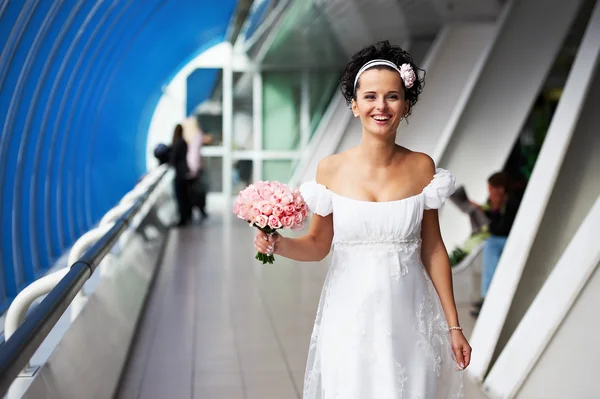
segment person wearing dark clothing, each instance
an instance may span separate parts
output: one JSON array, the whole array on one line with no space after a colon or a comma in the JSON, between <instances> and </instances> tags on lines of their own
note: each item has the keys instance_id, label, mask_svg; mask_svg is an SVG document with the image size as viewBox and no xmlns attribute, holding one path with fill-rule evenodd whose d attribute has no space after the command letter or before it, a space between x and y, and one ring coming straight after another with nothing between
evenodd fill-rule
<instances>
[{"instance_id":1,"label":"person wearing dark clothing","mask_svg":"<svg viewBox=\"0 0 600 399\"><path fill-rule=\"evenodd\" d=\"M492 175L488 180L489 199L486 205L479 207L482 209L489 220L488 229L490 236L484 243L482 257L483 257L482 268L481 295L481 300L474 304L475 308L471 315L478 316L481 307L485 298L506 243L507 239L512 227L520 204L521 198L518 194L512 192L509 180L506 174L500 172Z\"/></svg>"},{"instance_id":2,"label":"person wearing dark clothing","mask_svg":"<svg viewBox=\"0 0 600 399\"><path fill-rule=\"evenodd\" d=\"M170 154L170 161L175 170L174 188L178 206L180 218L178 226L184 226L191 222L192 218L192 209L190 197L189 178L189 171L187 163L187 144L183 137L183 130L182 126L178 124L175 129Z\"/></svg>"},{"instance_id":3,"label":"person wearing dark clothing","mask_svg":"<svg viewBox=\"0 0 600 399\"><path fill-rule=\"evenodd\" d=\"M160 143L155 147L154 151L154 155L157 160L158 160L160 166L164 164L169 163L170 159L170 154L171 150L170 147L162 143Z\"/></svg>"},{"instance_id":4,"label":"person wearing dark clothing","mask_svg":"<svg viewBox=\"0 0 600 399\"><path fill-rule=\"evenodd\" d=\"M489 233L494 236L504 237L508 237L516 216L520 203L520 198L513 194L508 194L506 201L500 208L494 210L490 208L484 210L484 212L490 221L488 227Z\"/></svg>"}]
</instances>

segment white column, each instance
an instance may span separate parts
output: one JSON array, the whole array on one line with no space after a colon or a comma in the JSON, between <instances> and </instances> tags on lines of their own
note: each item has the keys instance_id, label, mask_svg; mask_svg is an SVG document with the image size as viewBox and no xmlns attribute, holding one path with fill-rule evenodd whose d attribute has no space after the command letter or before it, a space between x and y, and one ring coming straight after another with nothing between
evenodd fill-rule
<instances>
[{"instance_id":1,"label":"white column","mask_svg":"<svg viewBox=\"0 0 600 399\"><path fill-rule=\"evenodd\" d=\"M499 23L497 34L478 78L459 118L443 153L439 154L439 165L450 170L457 177L457 184L464 185L470 198L478 203L487 200L487 179L493 173L502 169L515 143L561 47L582 4L581 0L566 1L560 0L513 0L508 3ZM459 245L470 235L471 229L468 218L455 207L449 205L440 215L440 224L445 242L450 250ZM545 21L541 24L536 24L531 21Z\"/></svg>"},{"instance_id":2,"label":"white column","mask_svg":"<svg viewBox=\"0 0 600 399\"><path fill-rule=\"evenodd\" d=\"M262 174L263 167L261 154L263 149L263 84L261 70L256 70L253 74L253 141L254 145L253 166L253 181L259 181L263 179L263 172Z\"/></svg>"},{"instance_id":3,"label":"white column","mask_svg":"<svg viewBox=\"0 0 600 399\"><path fill-rule=\"evenodd\" d=\"M233 122L233 72L232 67L233 59L232 48L229 46L225 62L224 62L222 75L223 95L222 99L223 105L223 155L222 176L224 209L230 208L232 193L232 140L233 134L232 130Z\"/></svg>"},{"instance_id":4,"label":"white column","mask_svg":"<svg viewBox=\"0 0 600 399\"><path fill-rule=\"evenodd\" d=\"M510 335L514 329L514 325L507 330L506 322L519 284L528 284L526 280L522 281L524 269L529 260L535 241L549 250L559 247L564 239L554 235L550 240L544 240L545 229L559 228L562 235L565 226L556 223L557 217L554 222L542 227L542 220L547 217L552 219L554 214L564 216L565 205L576 203L573 198L553 209L549 207L550 197L559 198L578 197L578 189L566 190L566 197L553 193L554 189L562 191L557 185L557 177L569 150L597 65L600 43L596 32L588 32L584 38L557 107L516 218L471 338L471 344L475 349L471 366L467 369L468 375L480 382L487 372L495 352L502 349L501 334ZM528 26L530 18L542 18L556 30L560 27L566 32L578 8L574 3L569 3L575 10L563 7L566 3L551 1L547 8L533 7L528 0L513 3L515 13L529 11L529 20L522 15L513 17ZM537 50L549 47L544 36L548 29L543 29L545 33L529 45L530 51L542 54ZM547 272L544 268L531 268L531 281L544 281ZM504 104L503 111L520 119L522 113L511 104ZM590 173L573 169L565 177L565 182L576 181L580 173ZM487 134L500 134L500 121L491 121ZM503 121L507 134L511 134L516 128L513 120ZM480 164L493 163L500 155L485 151L489 156L489 161L481 160ZM480 118L490 117L491 109L482 106ZM482 123L473 123L472 127L464 127L474 135L474 127L484 128ZM513 83L519 86L526 85L532 91L531 82L524 82L519 79ZM581 154L571 153L570 157L579 160L584 159ZM498 142L495 137L485 137L491 145ZM530 70L521 65L518 69L523 73ZM506 26L516 29L520 28L512 22ZM530 106L520 99L520 107ZM511 98L518 98L521 91L514 93ZM532 285L523 287L524 291L532 289ZM554 61L546 53L547 61ZM498 100L496 105L501 106L502 101ZM528 6L524 11L523 4ZM524 39L520 42L531 42ZM523 95L531 97L531 93Z\"/></svg>"},{"instance_id":5,"label":"white column","mask_svg":"<svg viewBox=\"0 0 600 399\"><path fill-rule=\"evenodd\" d=\"M307 147L310 139L310 76L308 70L301 71L301 96L300 119L300 131L301 135L300 144L300 151Z\"/></svg>"}]
</instances>

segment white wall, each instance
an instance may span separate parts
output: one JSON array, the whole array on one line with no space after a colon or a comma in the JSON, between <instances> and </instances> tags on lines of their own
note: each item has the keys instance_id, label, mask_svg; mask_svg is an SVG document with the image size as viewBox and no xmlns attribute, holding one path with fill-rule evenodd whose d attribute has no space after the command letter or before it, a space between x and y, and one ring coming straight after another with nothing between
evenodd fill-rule
<instances>
[{"instance_id":1,"label":"white wall","mask_svg":"<svg viewBox=\"0 0 600 399\"><path fill-rule=\"evenodd\" d=\"M424 62L422 68L426 70L424 90L409 119L409 124L402 123L399 128L396 141L399 144L412 150L426 153L433 157L436 150L454 112L460 112L460 98L470 94L470 83L478 74L478 65L492 42L496 28L496 23L455 23L447 26L439 33Z\"/></svg>"},{"instance_id":2,"label":"white wall","mask_svg":"<svg viewBox=\"0 0 600 399\"><path fill-rule=\"evenodd\" d=\"M580 5L582 1L545 0L520 0L509 2L499 25L496 38L474 88L459 119L449 142L439 161L439 165L450 170L457 178L457 183L465 185L470 198L482 203L487 198L487 178L494 172L502 168L529 113L532 105L552 65ZM460 243L470 234L470 226L467 218L456 207L447 207L440 218L442 232L452 232L443 236L448 248Z\"/></svg>"},{"instance_id":3,"label":"white wall","mask_svg":"<svg viewBox=\"0 0 600 399\"><path fill-rule=\"evenodd\" d=\"M345 151L356 146L361 143L362 137L362 126L358 118L351 118L349 122L346 127L345 131L334 153L340 153Z\"/></svg>"},{"instance_id":4,"label":"white wall","mask_svg":"<svg viewBox=\"0 0 600 399\"><path fill-rule=\"evenodd\" d=\"M600 397L600 387L598 379L599 371L600 345L598 345L598 332L600 328L600 314L597 307L600 302L600 268L596 266L595 271L581 294L540 358L535 367L516 397L520 399L542 398L553 399L572 398L591 399Z\"/></svg>"}]
</instances>

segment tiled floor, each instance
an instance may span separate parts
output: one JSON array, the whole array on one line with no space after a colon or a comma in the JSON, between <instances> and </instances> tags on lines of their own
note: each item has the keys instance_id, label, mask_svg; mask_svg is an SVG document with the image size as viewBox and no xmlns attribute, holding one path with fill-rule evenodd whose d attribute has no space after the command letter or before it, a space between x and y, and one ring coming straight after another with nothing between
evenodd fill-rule
<instances>
[{"instance_id":1,"label":"tiled floor","mask_svg":"<svg viewBox=\"0 0 600 399\"><path fill-rule=\"evenodd\" d=\"M301 399L307 349L327 263L297 263L277 256L275 265L263 266L254 260L255 253L252 247L253 230L240 221L211 218L201 226L173 231L132 354L131 360L124 374L119 398L130 399L178 398L211 399ZM467 387L467 399L484 398L476 387ZM464 326L469 328L468 322L463 315Z\"/></svg>"}]
</instances>

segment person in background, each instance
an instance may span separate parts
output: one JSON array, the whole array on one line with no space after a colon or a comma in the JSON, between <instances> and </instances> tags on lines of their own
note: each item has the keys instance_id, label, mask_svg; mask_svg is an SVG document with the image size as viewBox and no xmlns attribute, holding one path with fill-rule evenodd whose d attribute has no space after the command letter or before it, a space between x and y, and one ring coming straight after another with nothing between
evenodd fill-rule
<instances>
[{"instance_id":1,"label":"person in background","mask_svg":"<svg viewBox=\"0 0 600 399\"><path fill-rule=\"evenodd\" d=\"M189 180L189 169L187 160L188 146L183 136L183 128L181 124L177 124L174 131L171 149L170 159L171 163L175 170L174 188L178 205L180 220L177 226L185 226L191 222L192 212L190 197Z\"/></svg>"},{"instance_id":2,"label":"person in background","mask_svg":"<svg viewBox=\"0 0 600 399\"><path fill-rule=\"evenodd\" d=\"M186 137L189 144L186 158L189 170L189 176L190 182L189 186L190 204L191 208L198 207L203 219L207 217L206 206L207 187L204 181L201 154L202 145L207 142L210 136L206 136L194 118L188 118L186 121L186 129L187 127Z\"/></svg>"},{"instance_id":3,"label":"person in background","mask_svg":"<svg viewBox=\"0 0 600 399\"><path fill-rule=\"evenodd\" d=\"M153 153L155 157L158 161L160 166L164 164L169 163L171 150L170 147L165 144L161 143L159 143L155 148Z\"/></svg>"},{"instance_id":4,"label":"person in background","mask_svg":"<svg viewBox=\"0 0 600 399\"><path fill-rule=\"evenodd\" d=\"M471 313L474 317L478 316L486 296L491 282L494 275L509 234L515 219L521 200L521 196L515 193L512 189L511 182L508 176L503 172L496 172L488 178L488 187L489 197L488 202L484 205L473 204L481 208L489 220L488 230L491 236L485 241L483 248L483 258L481 288L481 298L478 302L474 303L474 308Z\"/></svg>"}]
</instances>

